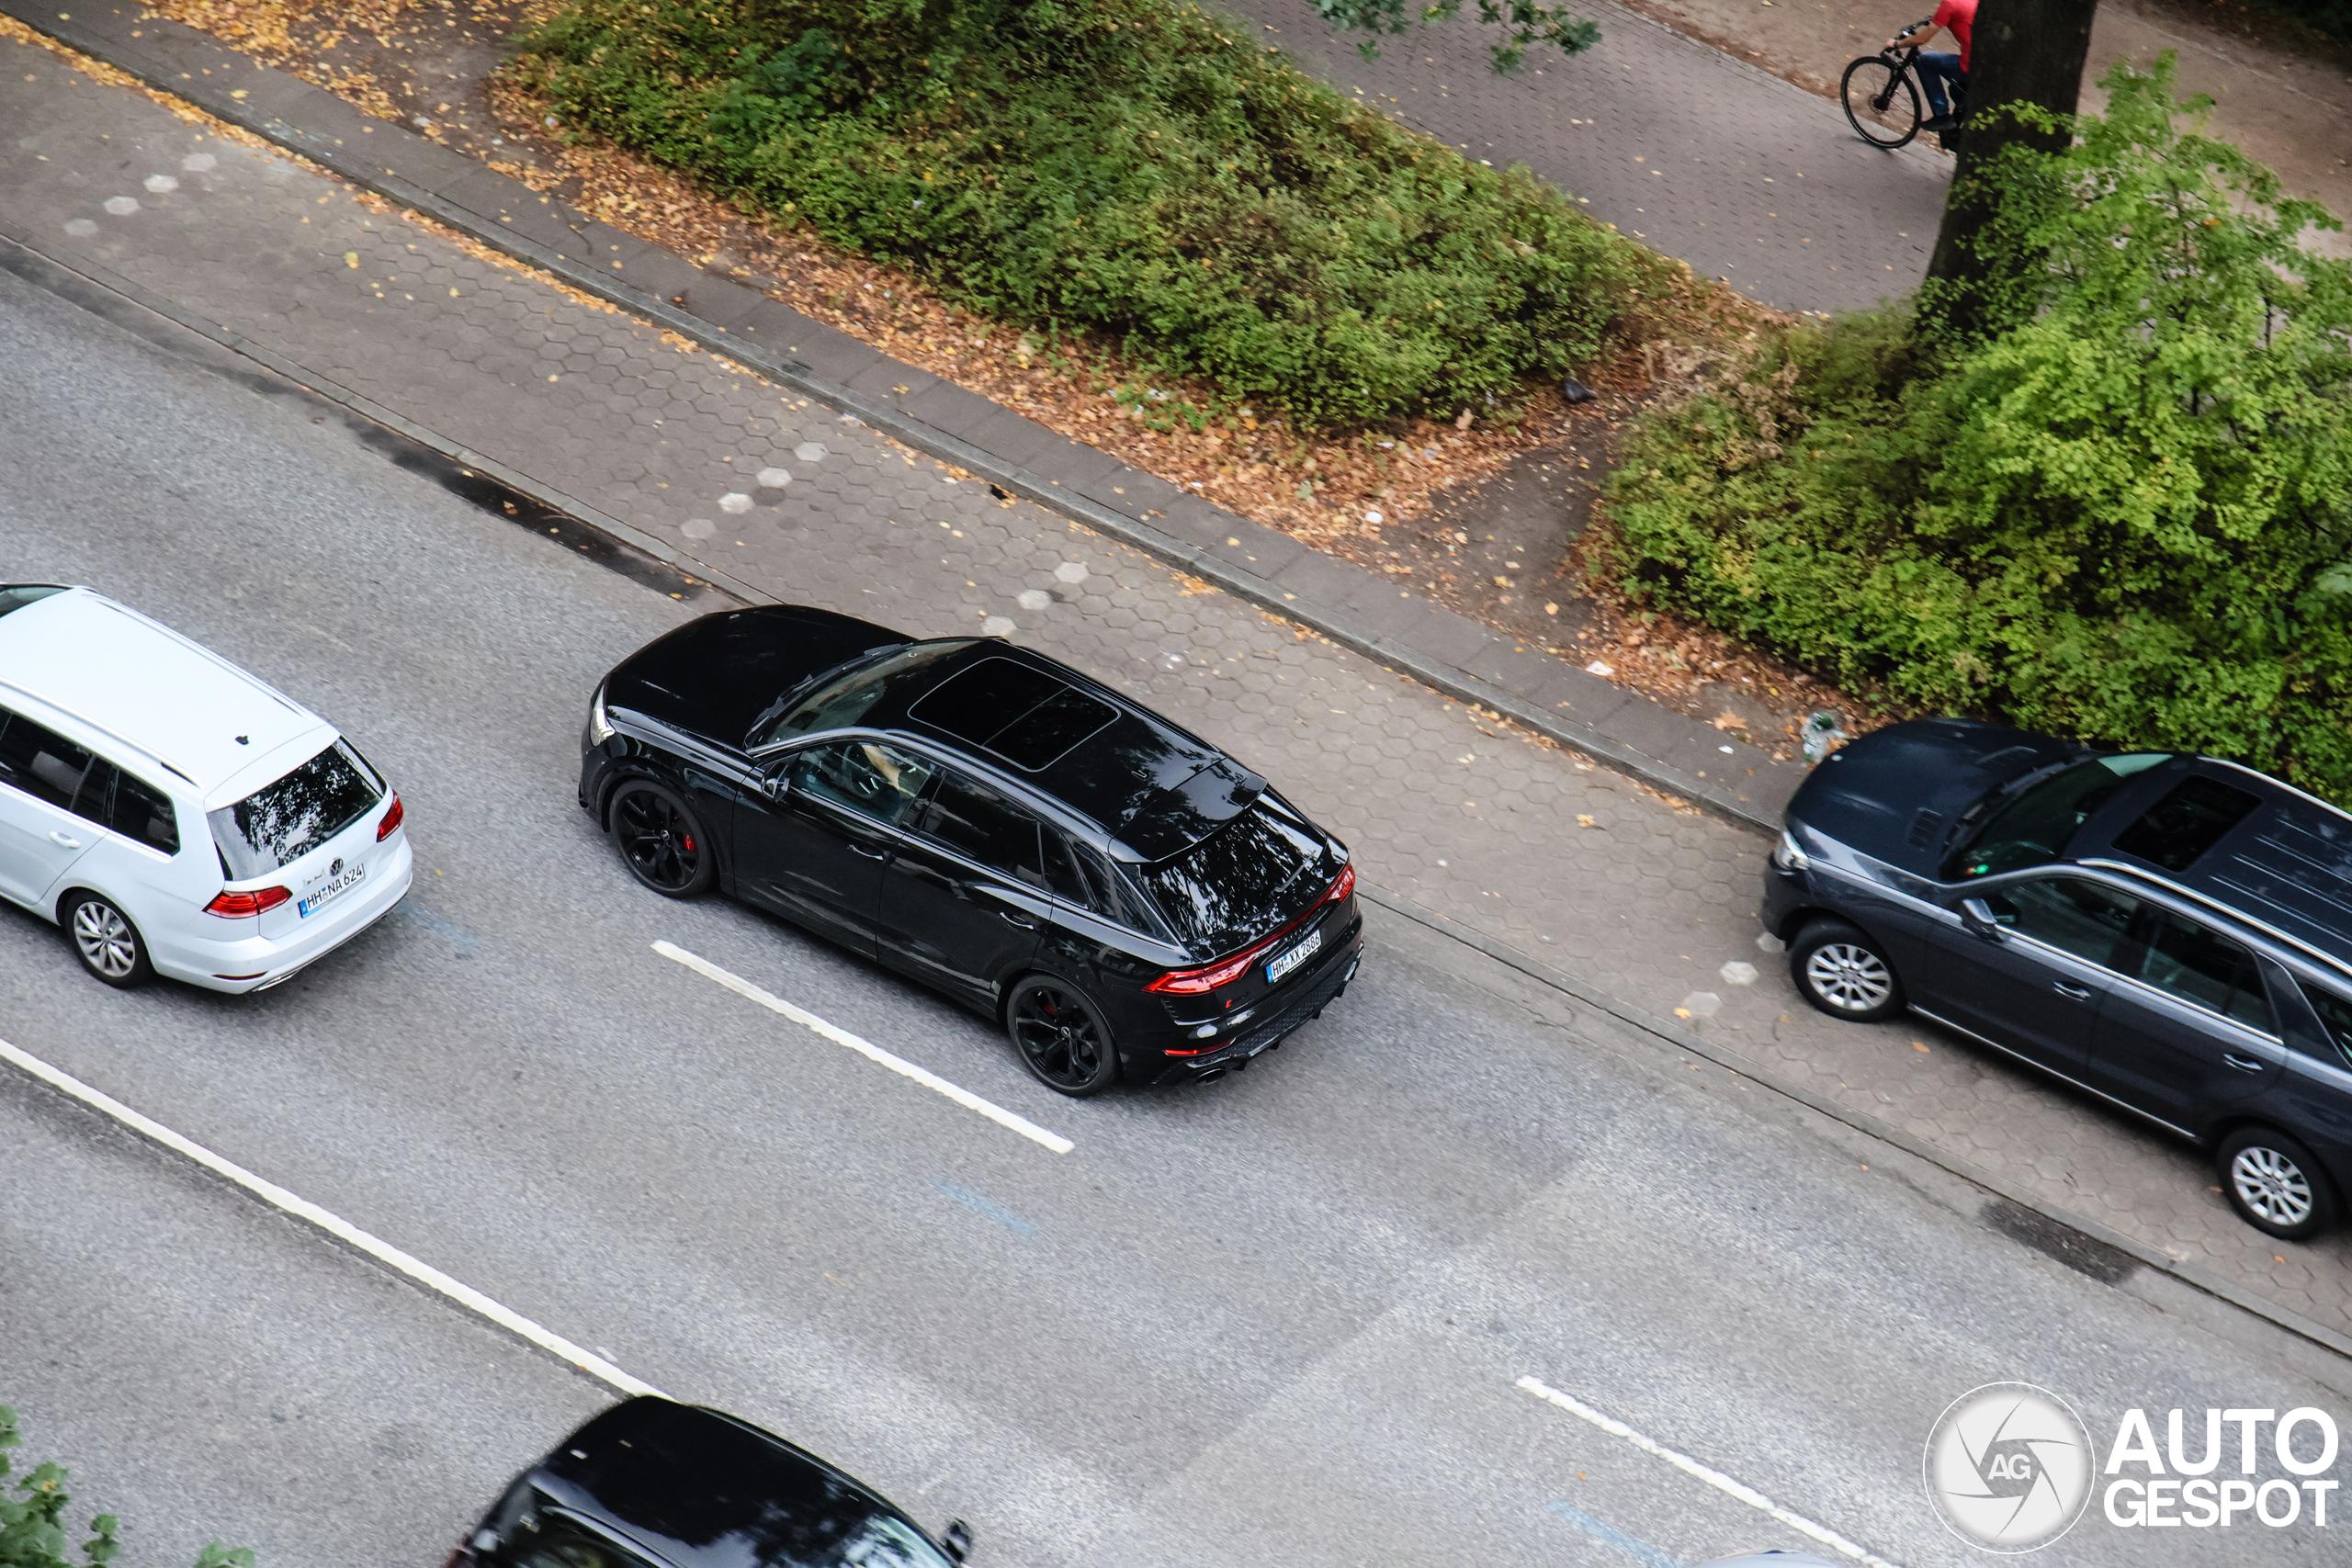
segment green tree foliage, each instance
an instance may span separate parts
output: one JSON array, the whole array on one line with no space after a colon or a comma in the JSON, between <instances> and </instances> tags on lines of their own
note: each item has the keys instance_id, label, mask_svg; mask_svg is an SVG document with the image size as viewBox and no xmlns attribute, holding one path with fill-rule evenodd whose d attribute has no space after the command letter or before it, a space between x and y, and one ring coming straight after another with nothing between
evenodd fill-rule
<instances>
[{"instance_id":1,"label":"green tree foliage","mask_svg":"<svg viewBox=\"0 0 2352 1568\"><path fill-rule=\"evenodd\" d=\"M1636 433L1611 496L1617 569L1629 585L1846 679L1876 678L1909 703L1993 714L2062 733L2233 756L2352 803L2352 268L2299 247L2304 229L2336 225L2316 206L2282 197L2274 177L2230 145L2177 128L2172 81L2169 57L2152 74L2116 69L2108 114L2082 119L2066 152L2011 151L2002 170L1998 242L2037 257L2001 334L1938 349L1894 310L1788 332L1695 399L1660 412Z\"/></svg>"},{"instance_id":2,"label":"green tree foliage","mask_svg":"<svg viewBox=\"0 0 2352 1568\"><path fill-rule=\"evenodd\" d=\"M52 1461L42 1461L11 1484L0 1486L0 1568L82 1568L111 1562L119 1553L119 1521L114 1515L100 1514L89 1522L92 1538L78 1544L78 1560L68 1555L70 1536L62 1522L71 1497L64 1488L70 1472ZM196 1568L253 1568L254 1556L249 1549L229 1549L215 1540L200 1551ZM15 1410L0 1404L0 1483L5 1483L12 1469L10 1451L22 1446Z\"/></svg>"},{"instance_id":3,"label":"green tree foliage","mask_svg":"<svg viewBox=\"0 0 2352 1568\"><path fill-rule=\"evenodd\" d=\"M1510 74L1523 68L1527 48L1535 43L1552 43L1566 55L1579 53L1600 40L1596 24L1571 17L1565 7L1545 6L1530 0L1479 0L1478 16L1483 24L1505 28L1503 39L1489 47L1495 72ZM1378 58L1378 36L1400 36L1413 27L1453 18L1460 13L1463 0L1440 0L1414 6L1406 0L1313 0L1316 10L1328 22L1340 29L1371 33L1374 37L1358 45L1365 59Z\"/></svg>"},{"instance_id":4,"label":"green tree foliage","mask_svg":"<svg viewBox=\"0 0 2352 1568\"><path fill-rule=\"evenodd\" d=\"M805 221L833 241L922 272L954 300L1002 320L1114 333L1138 360L1217 381L1231 397L1273 400L1306 423L1357 421L1516 400L1531 377L1555 378L1595 353L1624 303L1666 276L1661 265L1524 172L1486 169L1341 96L1250 39L1254 29L1182 0L579 0L524 41L521 67L560 108L563 118L690 173L765 214Z\"/></svg>"}]
</instances>

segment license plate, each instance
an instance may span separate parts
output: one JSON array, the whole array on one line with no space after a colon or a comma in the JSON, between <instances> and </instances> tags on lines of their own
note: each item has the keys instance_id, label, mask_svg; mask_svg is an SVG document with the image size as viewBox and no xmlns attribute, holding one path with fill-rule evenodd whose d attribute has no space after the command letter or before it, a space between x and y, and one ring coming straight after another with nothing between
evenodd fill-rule
<instances>
[{"instance_id":1,"label":"license plate","mask_svg":"<svg viewBox=\"0 0 2352 1568\"><path fill-rule=\"evenodd\" d=\"M1295 970L1320 950L1322 943L1322 934L1319 929L1268 964L1266 971L1268 984L1277 982Z\"/></svg>"},{"instance_id":2,"label":"license plate","mask_svg":"<svg viewBox=\"0 0 2352 1568\"><path fill-rule=\"evenodd\" d=\"M306 919L363 880L365 873L365 864L355 864L300 901L298 908L300 915Z\"/></svg>"}]
</instances>

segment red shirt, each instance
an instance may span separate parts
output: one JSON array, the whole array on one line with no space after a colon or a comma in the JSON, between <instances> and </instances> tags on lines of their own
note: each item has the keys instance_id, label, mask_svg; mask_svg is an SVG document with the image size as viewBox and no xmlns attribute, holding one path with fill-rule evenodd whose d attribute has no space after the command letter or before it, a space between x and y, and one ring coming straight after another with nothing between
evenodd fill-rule
<instances>
[{"instance_id":1,"label":"red shirt","mask_svg":"<svg viewBox=\"0 0 2352 1568\"><path fill-rule=\"evenodd\" d=\"M1977 7L1977 0L1940 0L1931 20L1931 26L1948 28L1959 43L1959 58L1962 70L1966 73L1971 67L1972 36Z\"/></svg>"}]
</instances>

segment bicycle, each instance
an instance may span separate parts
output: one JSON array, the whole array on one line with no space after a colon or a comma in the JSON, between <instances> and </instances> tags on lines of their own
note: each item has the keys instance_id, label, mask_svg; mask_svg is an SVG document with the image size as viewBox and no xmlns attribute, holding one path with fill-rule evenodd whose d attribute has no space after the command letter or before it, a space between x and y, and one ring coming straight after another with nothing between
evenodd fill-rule
<instances>
[{"instance_id":1,"label":"bicycle","mask_svg":"<svg viewBox=\"0 0 2352 1568\"><path fill-rule=\"evenodd\" d=\"M1917 45L1854 59L1846 68L1840 83L1842 103L1849 123L1862 139L1882 149L1895 150L1912 141L1923 120L1920 94L1915 78ZM1895 37L1905 39L1930 24L1923 20L1902 30Z\"/></svg>"}]
</instances>

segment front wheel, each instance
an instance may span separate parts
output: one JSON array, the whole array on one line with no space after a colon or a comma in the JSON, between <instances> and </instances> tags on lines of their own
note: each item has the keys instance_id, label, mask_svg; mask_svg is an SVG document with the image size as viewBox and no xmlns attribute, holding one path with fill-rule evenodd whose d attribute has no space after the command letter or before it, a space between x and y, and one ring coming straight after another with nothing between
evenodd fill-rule
<instances>
[{"instance_id":1,"label":"front wheel","mask_svg":"<svg viewBox=\"0 0 2352 1568\"><path fill-rule=\"evenodd\" d=\"M1806 927L1790 949L1790 967L1795 985L1812 1005L1833 1017L1854 1021L1877 1021L1897 1014L1905 1007L1900 981L1877 940L1845 921L1823 919Z\"/></svg>"},{"instance_id":2,"label":"front wheel","mask_svg":"<svg viewBox=\"0 0 2352 1568\"><path fill-rule=\"evenodd\" d=\"M2221 1144L2215 1164L2230 1202L2246 1222L2273 1237L2297 1241L2308 1240L2333 1226L2335 1216L2335 1195L2325 1173L2309 1149L2289 1135L2260 1126L2237 1130Z\"/></svg>"},{"instance_id":3,"label":"front wheel","mask_svg":"<svg viewBox=\"0 0 2352 1568\"><path fill-rule=\"evenodd\" d=\"M1841 81L1841 99L1849 121L1860 138L1888 151L1902 147L1916 138L1922 118L1919 98L1909 73L1889 62L1884 56L1860 57L1849 63Z\"/></svg>"},{"instance_id":4,"label":"front wheel","mask_svg":"<svg viewBox=\"0 0 2352 1568\"><path fill-rule=\"evenodd\" d=\"M673 898L691 898L708 890L716 877L716 856L701 824L689 805L673 791L650 780L635 779L622 783L610 800L608 813L610 836L632 874L646 887Z\"/></svg>"},{"instance_id":5,"label":"front wheel","mask_svg":"<svg viewBox=\"0 0 2352 1568\"><path fill-rule=\"evenodd\" d=\"M1007 1001L1007 1032L1025 1067L1046 1086L1066 1095L1080 1099L1100 1093L1116 1080L1118 1074L1114 1041L1097 1004L1076 987L1053 976L1033 976L1018 983Z\"/></svg>"},{"instance_id":6,"label":"front wheel","mask_svg":"<svg viewBox=\"0 0 2352 1568\"><path fill-rule=\"evenodd\" d=\"M143 985L153 977L153 971L140 932L126 916L102 895L78 890L65 899L62 920L77 955L86 971L104 983L125 990Z\"/></svg>"}]
</instances>

